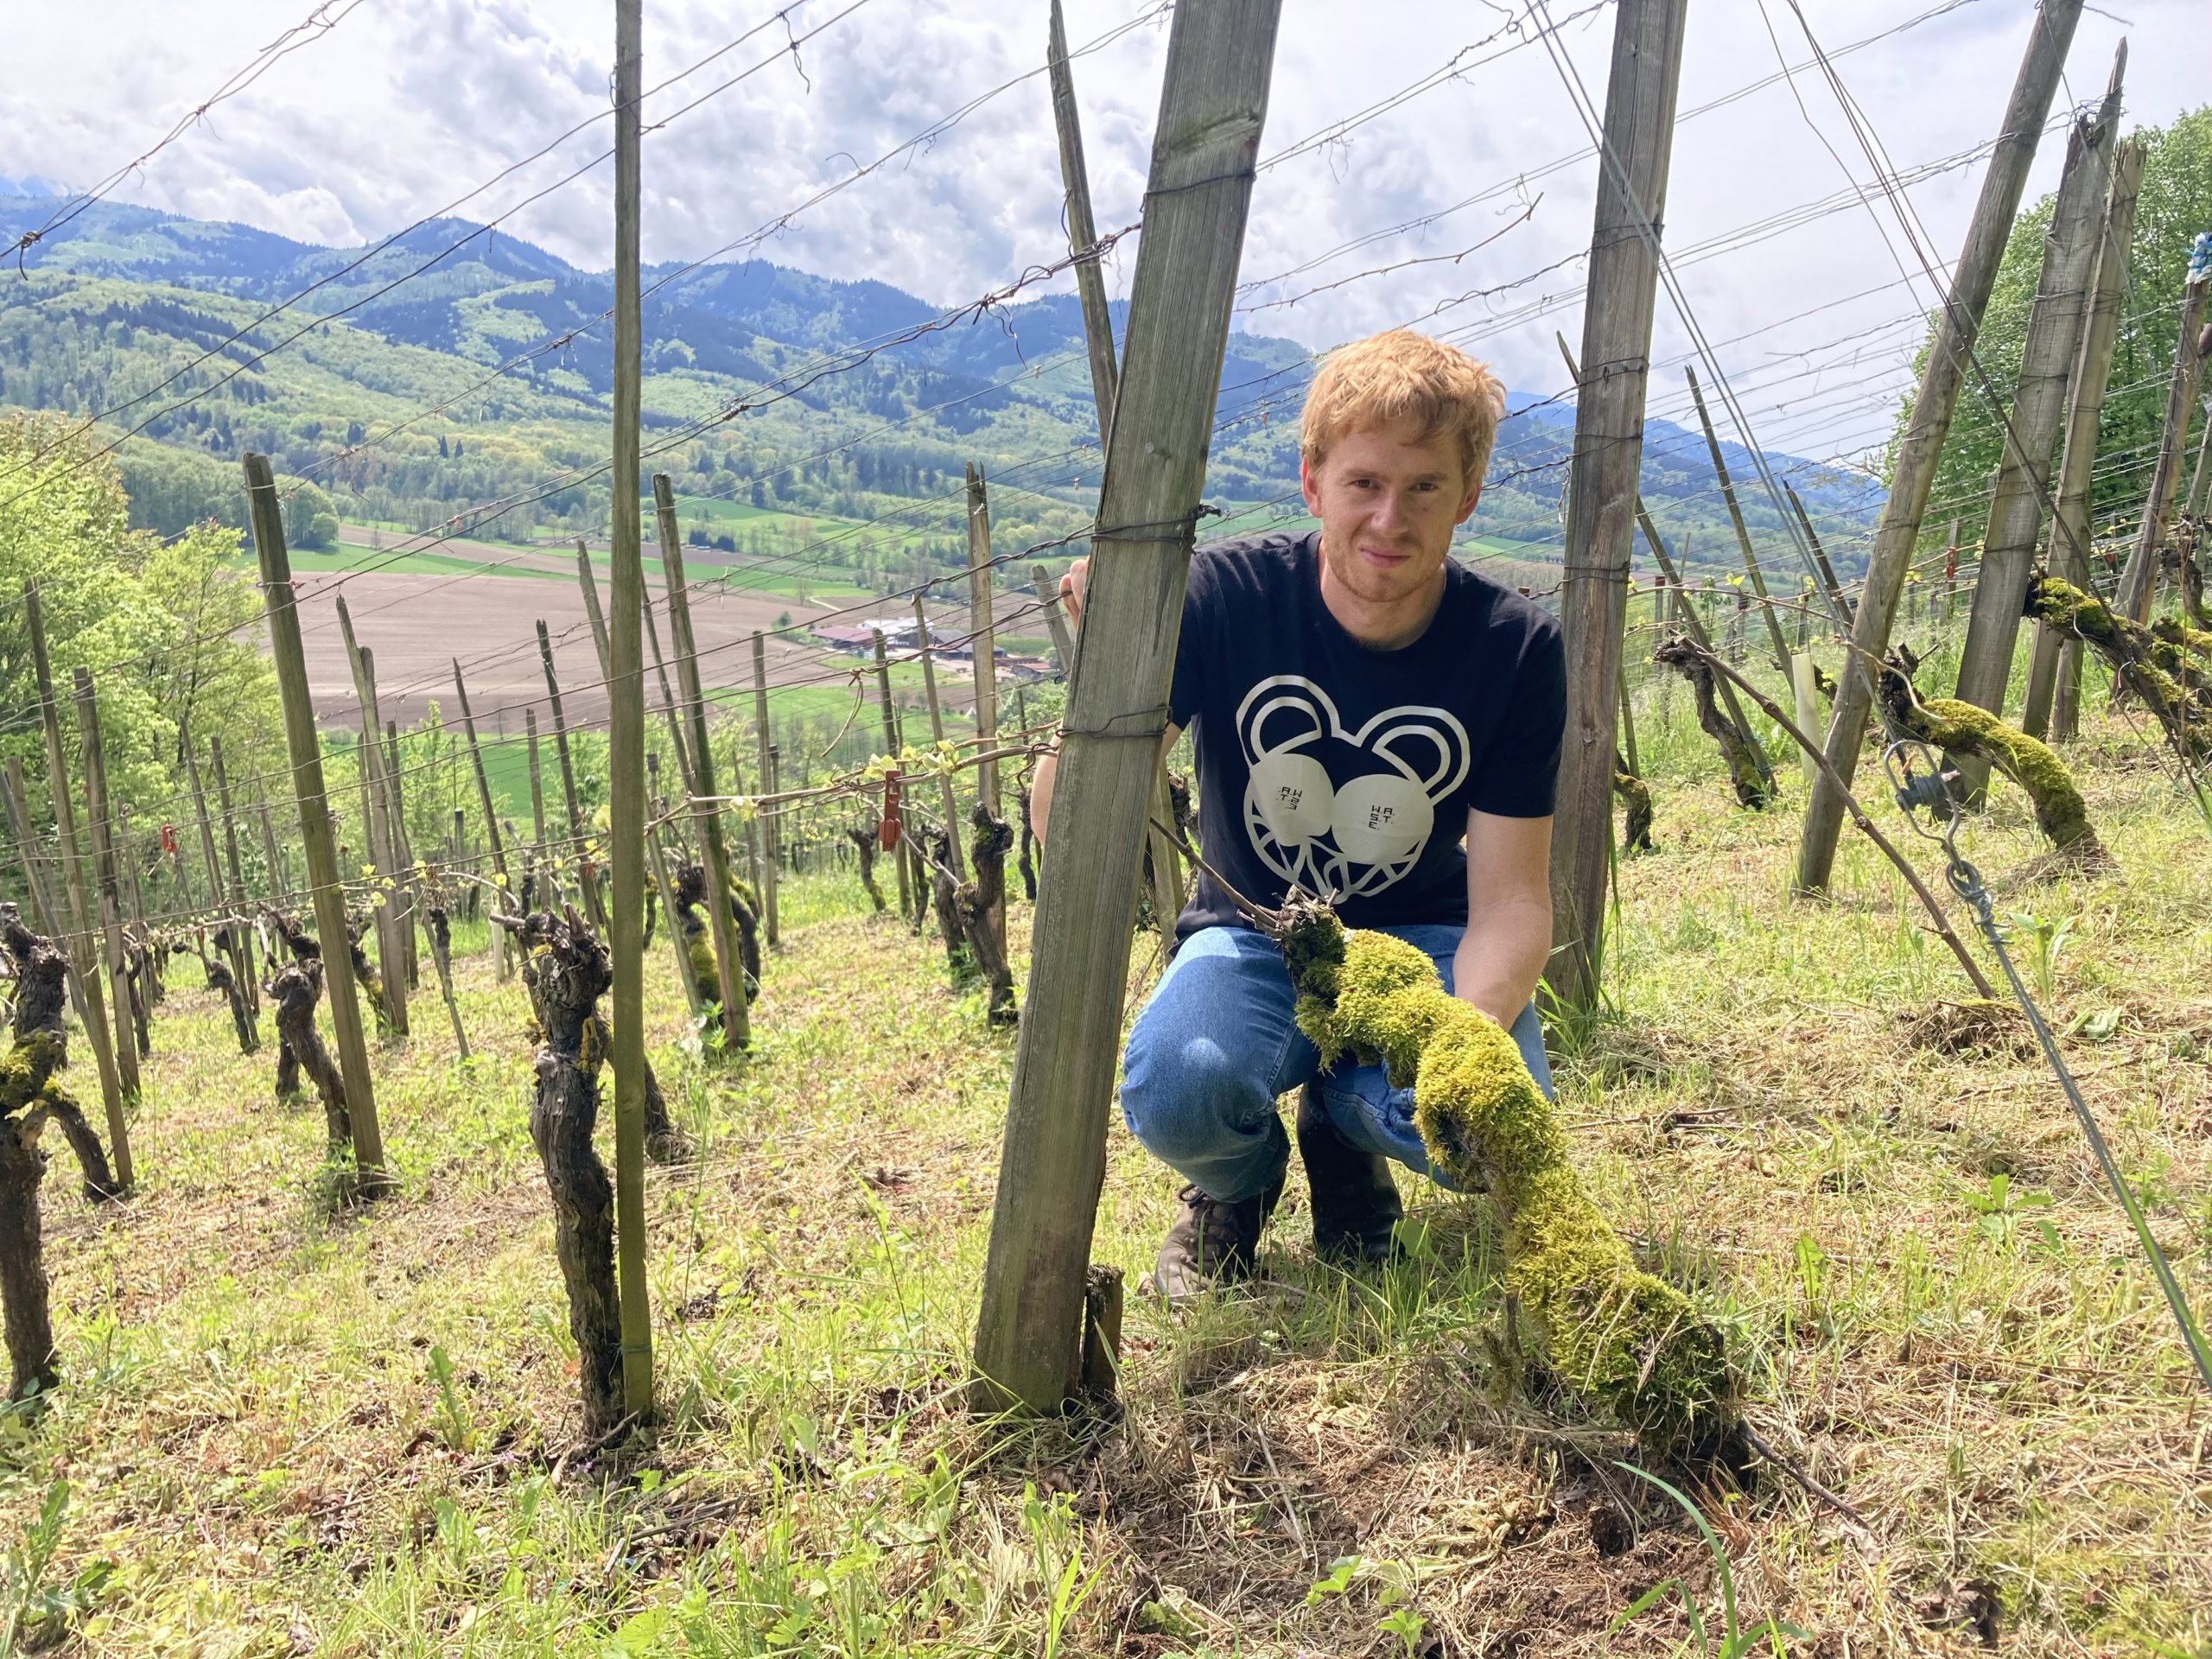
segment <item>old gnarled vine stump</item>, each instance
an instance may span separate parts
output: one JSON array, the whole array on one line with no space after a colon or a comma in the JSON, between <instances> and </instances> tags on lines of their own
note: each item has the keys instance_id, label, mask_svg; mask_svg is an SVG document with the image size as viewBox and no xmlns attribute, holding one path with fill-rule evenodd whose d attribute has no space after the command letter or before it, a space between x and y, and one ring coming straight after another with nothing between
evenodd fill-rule
<instances>
[{"instance_id":1,"label":"old gnarled vine stump","mask_svg":"<svg viewBox=\"0 0 2212 1659\"><path fill-rule=\"evenodd\" d=\"M608 952L571 908L562 919L545 912L493 919L519 934L528 952L523 971L540 1034L530 1129L546 1179L556 1222L556 1248L569 1305L569 1328L578 1351L580 1387L587 1432L599 1434L623 1418L621 1335L615 1270L613 1192L608 1173L592 1143L601 1103L600 1073L607 1046L597 1005L613 982Z\"/></svg>"},{"instance_id":2,"label":"old gnarled vine stump","mask_svg":"<svg viewBox=\"0 0 2212 1659\"><path fill-rule=\"evenodd\" d=\"M958 886L954 898L961 928L975 966L988 984L988 1022L995 1026L1012 1026L1019 1021L1007 953L993 919L994 912L1002 910L1006 900L1005 862L1016 841L1013 829L979 800L972 813L971 867L975 879Z\"/></svg>"},{"instance_id":3,"label":"old gnarled vine stump","mask_svg":"<svg viewBox=\"0 0 2212 1659\"><path fill-rule=\"evenodd\" d=\"M352 1126L340 1071L321 1036L315 1017L323 990L322 965L319 957L284 963L270 976L265 987L272 1000L280 1043L276 1072L276 1094L280 1101L297 1100L301 1093L300 1077L302 1070L315 1085L325 1111L328 1163L346 1173L340 1177L341 1196L351 1192Z\"/></svg>"},{"instance_id":4,"label":"old gnarled vine stump","mask_svg":"<svg viewBox=\"0 0 2212 1659\"><path fill-rule=\"evenodd\" d=\"M40 1192L48 1163L38 1138L49 1118L59 1123L81 1167L85 1197L96 1202L121 1197L97 1133L55 1076L67 1064L64 1023L67 958L57 943L25 927L13 905L0 904L0 941L11 960L17 987L10 1049L0 1059L0 1301L12 1370L11 1399L50 1390L58 1380L42 1249Z\"/></svg>"},{"instance_id":5,"label":"old gnarled vine stump","mask_svg":"<svg viewBox=\"0 0 2212 1659\"><path fill-rule=\"evenodd\" d=\"M1715 681L1711 666L1688 640L1673 639L1659 646L1653 653L1654 663L1677 669L1692 685L1700 726L1719 748L1739 804L1753 810L1763 810L1774 800L1774 789L1765 776L1751 742L1717 706Z\"/></svg>"}]
</instances>

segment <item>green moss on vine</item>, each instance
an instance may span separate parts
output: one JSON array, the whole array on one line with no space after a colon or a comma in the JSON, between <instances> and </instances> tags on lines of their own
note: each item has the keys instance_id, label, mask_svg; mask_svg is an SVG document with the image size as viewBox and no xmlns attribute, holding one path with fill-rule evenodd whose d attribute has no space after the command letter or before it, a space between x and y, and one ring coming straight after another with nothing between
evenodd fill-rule
<instances>
[{"instance_id":1,"label":"green moss on vine","mask_svg":"<svg viewBox=\"0 0 2212 1659\"><path fill-rule=\"evenodd\" d=\"M1713 1436L1731 1408L1735 1390L1719 1339L1681 1292L1635 1267L1628 1249L1581 1188L1560 1124L1508 1033L1478 1008L1446 994L1427 955L1388 934L1345 931L1327 907L1294 899L1279 934L1299 996L1297 1021L1328 1065L1346 1052L1382 1061L1394 1085L1414 1090L1414 1123L1434 1165L1453 1186L1487 1189L1508 1218L1506 1287L1530 1315L1557 1376L1658 1446L1675 1451Z\"/></svg>"},{"instance_id":2,"label":"green moss on vine","mask_svg":"<svg viewBox=\"0 0 2212 1659\"><path fill-rule=\"evenodd\" d=\"M2107 867L2113 862L2089 820L2085 802L2070 771L2051 749L1974 704L1954 698L1919 698L1910 678L1917 664L1908 651L1900 648L1885 666L1878 688L1885 710L1903 731L1950 754L1976 758L1995 766L2029 795L2040 829L2058 852L2085 866Z\"/></svg>"}]
</instances>

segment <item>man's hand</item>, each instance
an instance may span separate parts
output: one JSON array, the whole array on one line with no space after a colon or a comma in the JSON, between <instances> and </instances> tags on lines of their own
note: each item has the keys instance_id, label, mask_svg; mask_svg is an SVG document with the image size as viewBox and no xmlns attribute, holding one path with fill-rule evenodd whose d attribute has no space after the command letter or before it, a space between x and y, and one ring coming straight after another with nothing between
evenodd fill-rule
<instances>
[{"instance_id":1,"label":"man's hand","mask_svg":"<svg viewBox=\"0 0 2212 1659\"><path fill-rule=\"evenodd\" d=\"M1548 879L1548 858L1554 820L1511 818L1470 810L1466 839L1469 911L1467 925L1454 960L1454 993L1509 1028L1527 1005L1549 958L1553 918Z\"/></svg>"},{"instance_id":2,"label":"man's hand","mask_svg":"<svg viewBox=\"0 0 2212 1659\"><path fill-rule=\"evenodd\" d=\"M1079 626L1084 588L1087 575L1088 556L1075 559L1059 580L1058 591L1071 633Z\"/></svg>"}]
</instances>

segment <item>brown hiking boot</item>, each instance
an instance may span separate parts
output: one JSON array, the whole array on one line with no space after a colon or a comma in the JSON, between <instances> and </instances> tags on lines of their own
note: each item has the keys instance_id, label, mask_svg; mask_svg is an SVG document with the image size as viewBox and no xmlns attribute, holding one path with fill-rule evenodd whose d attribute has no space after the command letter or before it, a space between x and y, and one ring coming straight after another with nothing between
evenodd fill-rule
<instances>
[{"instance_id":1,"label":"brown hiking boot","mask_svg":"<svg viewBox=\"0 0 2212 1659\"><path fill-rule=\"evenodd\" d=\"M1388 1160L1378 1154L1364 1153L1347 1141L1331 1122L1319 1096L1319 1084L1313 1082L1301 1089L1296 1116L1296 1140L1308 1179L1316 1255L1345 1265L1388 1262L1398 1254L1394 1227L1404 1212Z\"/></svg>"},{"instance_id":2,"label":"brown hiking boot","mask_svg":"<svg viewBox=\"0 0 2212 1659\"><path fill-rule=\"evenodd\" d=\"M1177 1196L1183 1208L1160 1249L1154 1276L1154 1288L1171 1305L1190 1300L1211 1286L1239 1281L1249 1276L1259 1236L1282 1192L1283 1180L1280 1175L1265 1192L1243 1201L1227 1202L1213 1198L1194 1185L1185 1185Z\"/></svg>"}]
</instances>

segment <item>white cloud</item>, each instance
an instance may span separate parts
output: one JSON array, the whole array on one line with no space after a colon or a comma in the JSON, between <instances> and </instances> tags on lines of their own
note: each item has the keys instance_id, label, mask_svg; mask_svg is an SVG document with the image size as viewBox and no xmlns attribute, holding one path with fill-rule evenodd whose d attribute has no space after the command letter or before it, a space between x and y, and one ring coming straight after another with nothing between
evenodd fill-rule
<instances>
[{"instance_id":1,"label":"white cloud","mask_svg":"<svg viewBox=\"0 0 2212 1659\"><path fill-rule=\"evenodd\" d=\"M606 107L613 21L601 0L371 0L330 35L292 54L124 187L122 199L334 244L387 234ZM990 87L1039 66L1046 9L1031 0L871 0L789 56L781 22L649 103L650 121L753 65L751 76L646 138L647 258L696 257L765 225ZM1861 448L1883 435L1920 310L1866 212L1853 209L1682 268L1707 332L1722 350L1747 397L1769 442L1805 451ZM1582 149L1587 141L1544 51L1502 41L1469 55L1463 75L1261 175L1247 245L1248 278L1284 271L1348 239L1443 208ZM1040 75L997 97L924 147L798 216L758 251L830 276L877 278L947 304L977 295L1065 251L1049 100ZM0 174L91 180L144 145L300 13L300 0L241 7L198 0L111 0L96 32L67 7L41 7L12 22L16 71L0 94ZM1453 253L1502 232L1459 263L1413 265L1251 315L1250 327L1320 345L1424 315L1451 297L1512 283L1585 245L1596 168L1587 160L1413 232L1330 259L1259 297L1281 298L1415 256ZM1509 12L1411 0L1286 0L1265 154L1272 155L1399 90L1507 22ZM1900 168L1961 152L1993 136L2030 22L2025 0L1975 0L1838 62ZM1684 120L1677 133L1667 218L1669 248L1683 251L1846 186L1785 85ZM1140 28L1075 67L1101 228L1136 217L1166 34L1164 20ZM1523 390L1548 394L1564 381L1552 331L1578 337L1580 267L1573 264L1508 292L1439 311L1427 327L1464 335ZM2194 103L2202 0L2147 0L2132 8L2131 117L2160 124ZM1773 71L1777 59L1757 0L1701 0L1693 10L1681 102L1685 112ZM506 228L586 267L607 263L610 174L604 165L518 212ZM772 16L772 0L729 7L690 0L647 8L648 86ZM556 182L610 142L603 121L461 211L484 219ZM1912 192L1941 258L1955 254L1981 177L1979 164L1935 177ZM1830 49L1905 21L1929 0L1820 0L1807 10ZM2094 13L2079 27L2065 99L2094 99L2121 25ZM1603 101L1611 11L1566 24L1565 39L1593 98ZM1816 77L1798 78L1805 108L1859 178L1867 174ZM1136 15L1139 0L1073 0L1070 37L1089 41ZM1870 329L1873 356L1805 376L1802 354ZM804 35L849 0L804 0L789 25ZM1654 357L1678 357L1685 339L1662 305ZM1500 330L1493 321L1548 294L1559 308ZM1680 372L1660 368L1654 409L1681 406ZM1767 0L1792 61L1805 54L1785 7ZM2031 195L2052 187L2063 144L2039 155ZM1115 258L1109 281L1127 285L1135 243ZM1505 228L1539 194L1533 219Z\"/></svg>"}]
</instances>

